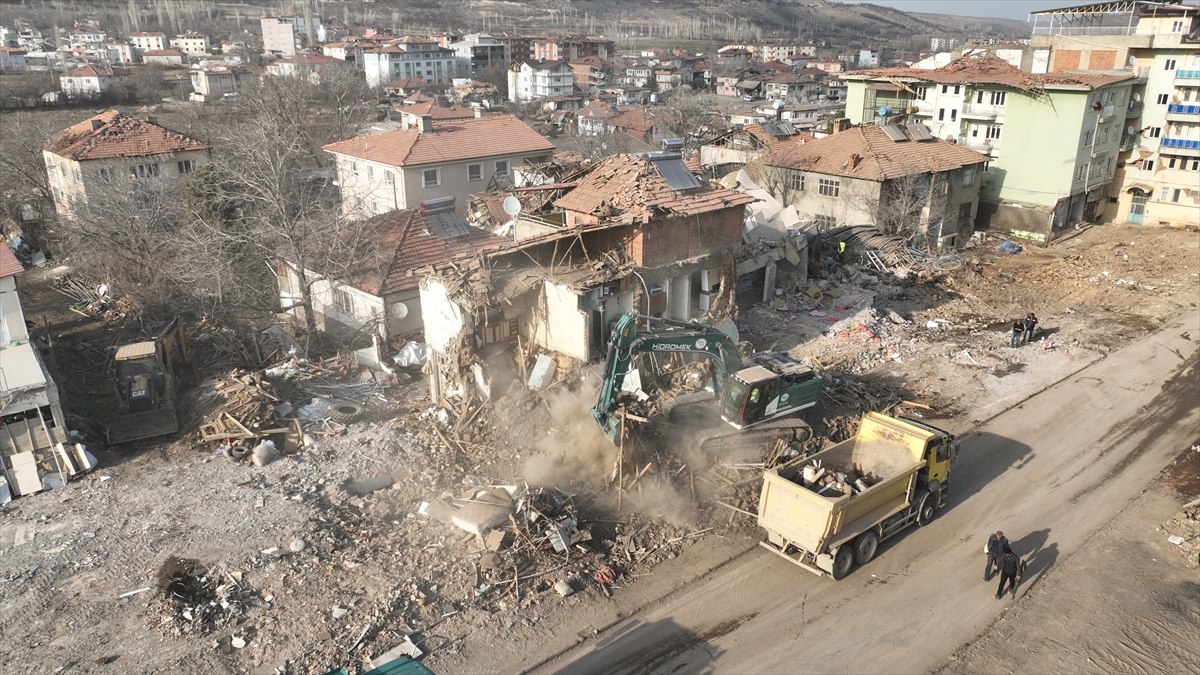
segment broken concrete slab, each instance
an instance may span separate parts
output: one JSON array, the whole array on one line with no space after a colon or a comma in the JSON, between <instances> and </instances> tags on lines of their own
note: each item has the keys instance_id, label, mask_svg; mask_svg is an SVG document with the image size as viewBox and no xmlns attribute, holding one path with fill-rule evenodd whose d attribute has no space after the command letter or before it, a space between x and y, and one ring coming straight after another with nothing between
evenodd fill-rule
<instances>
[{"instance_id":1,"label":"broken concrete slab","mask_svg":"<svg viewBox=\"0 0 1200 675\"><path fill-rule=\"evenodd\" d=\"M541 391L552 382L557 366L554 360L545 354L540 354L536 359L528 381L528 387L534 391Z\"/></svg>"},{"instance_id":2,"label":"broken concrete slab","mask_svg":"<svg viewBox=\"0 0 1200 675\"><path fill-rule=\"evenodd\" d=\"M11 455L10 460L12 467L11 472L17 494L22 495L35 494L43 489L43 484L38 472L36 460L33 452L28 451Z\"/></svg>"},{"instance_id":3,"label":"broken concrete slab","mask_svg":"<svg viewBox=\"0 0 1200 675\"><path fill-rule=\"evenodd\" d=\"M493 530L486 535L485 540L485 548L489 551L496 551L500 549L503 544L505 537L505 532L498 530Z\"/></svg>"},{"instance_id":4,"label":"broken concrete slab","mask_svg":"<svg viewBox=\"0 0 1200 675\"><path fill-rule=\"evenodd\" d=\"M423 652L412 640L412 636L407 634L403 642L372 660L369 665L371 669L375 669L399 659L404 658L417 659L423 656Z\"/></svg>"}]
</instances>

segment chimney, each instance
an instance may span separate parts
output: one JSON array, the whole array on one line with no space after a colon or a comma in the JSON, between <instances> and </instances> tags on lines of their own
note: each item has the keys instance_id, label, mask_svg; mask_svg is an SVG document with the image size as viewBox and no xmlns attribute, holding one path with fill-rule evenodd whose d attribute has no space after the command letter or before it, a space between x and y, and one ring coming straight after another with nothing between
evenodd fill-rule
<instances>
[{"instance_id":1,"label":"chimney","mask_svg":"<svg viewBox=\"0 0 1200 675\"><path fill-rule=\"evenodd\" d=\"M486 111L481 107L475 107L474 110L474 114L476 119L483 119L486 115Z\"/></svg>"},{"instance_id":2,"label":"chimney","mask_svg":"<svg viewBox=\"0 0 1200 675\"><path fill-rule=\"evenodd\" d=\"M98 130L102 127L103 123L101 120L97 119L90 120L91 125L91 129L94 131Z\"/></svg>"},{"instance_id":3,"label":"chimney","mask_svg":"<svg viewBox=\"0 0 1200 675\"><path fill-rule=\"evenodd\" d=\"M427 134L433 132L433 117L429 114L420 115L419 134Z\"/></svg>"}]
</instances>

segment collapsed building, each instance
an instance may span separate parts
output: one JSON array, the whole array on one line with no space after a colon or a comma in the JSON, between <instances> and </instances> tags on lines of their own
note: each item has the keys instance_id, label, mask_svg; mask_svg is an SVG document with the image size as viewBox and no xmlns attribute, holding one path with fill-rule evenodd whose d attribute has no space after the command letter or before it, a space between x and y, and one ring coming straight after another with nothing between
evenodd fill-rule
<instances>
[{"instance_id":1,"label":"collapsed building","mask_svg":"<svg viewBox=\"0 0 1200 675\"><path fill-rule=\"evenodd\" d=\"M627 311L682 321L699 320L716 325L733 319L738 249L742 245L745 207L755 198L699 179L686 168L678 152L656 152L638 156L617 154L602 161L582 177L549 204L552 214L514 216L510 244L458 260L432 266L419 288L425 335L430 351L430 389L434 401L461 396L488 397L525 372L526 362L536 349L560 359L584 363L603 356L611 325Z\"/></svg>"}]
</instances>

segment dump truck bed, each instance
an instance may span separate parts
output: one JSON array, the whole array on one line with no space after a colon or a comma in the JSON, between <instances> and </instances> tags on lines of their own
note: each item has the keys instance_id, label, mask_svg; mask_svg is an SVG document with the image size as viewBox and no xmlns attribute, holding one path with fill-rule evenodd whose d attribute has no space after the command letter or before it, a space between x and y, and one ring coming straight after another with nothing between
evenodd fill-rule
<instances>
[{"instance_id":1,"label":"dump truck bed","mask_svg":"<svg viewBox=\"0 0 1200 675\"><path fill-rule=\"evenodd\" d=\"M122 415L112 420L107 429L107 441L111 444L117 444L129 442L141 439L171 434L178 431L178 420L175 408L171 405L160 409Z\"/></svg>"},{"instance_id":2,"label":"dump truck bed","mask_svg":"<svg viewBox=\"0 0 1200 675\"><path fill-rule=\"evenodd\" d=\"M816 554L838 545L895 513L908 507L910 494L918 472L925 464L924 455L927 442L935 436L932 432L902 421L870 412L863 420L856 436L808 458L805 462L765 472L759 507L758 524L767 531L769 540L779 548L789 544ZM854 495L830 492L820 494L802 484L802 466L817 462L829 472L850 472L856 470L870 477L871 486Z\"/></svg>"}]
</instances>

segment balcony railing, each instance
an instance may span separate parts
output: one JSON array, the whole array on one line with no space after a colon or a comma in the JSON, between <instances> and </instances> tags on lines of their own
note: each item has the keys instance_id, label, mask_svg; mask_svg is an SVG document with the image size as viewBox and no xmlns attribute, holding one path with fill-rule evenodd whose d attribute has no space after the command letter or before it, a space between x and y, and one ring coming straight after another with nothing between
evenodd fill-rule
<instances>
[{"instance_id":1,"label":"balcony railing","mask_svg":"<svg viewBox=\"0 0 1200 675\"><path fill-rule=\"evenodd\" d=\"M1177 69L1175 72L1175 79L1200 79L1200 69Z\"/></svg>"},{"instance_id":2,"label":"balcony railing","mask_svg":"<svg viewBox=\"0 0 1200 675\"><path fill-rule=\"evenodd\" d=\"M1136 146L1139 136L1136 134L1126 134L1128 133L1122 135L1119 147L1119 151L1122 152L1130 150Z\"/></svg>"},{"instance_id":3,"label":"balcony railing","mask_svg":"<svg viewBox=\"0 0 1200 675\"><path fill-rule=\"evenodd\" d=\"M1200 140L1166 137L1160 139L1160 148L1195 149L1200 150Z\"/></svg>"},{"instance_id":4,"label":"balcony railing","mask_svg":"<svg viewBox=\"0 0 1200 675\"><path fill-rule=\"evenodd\" d=\"M964 116L995 118L1003 114L1003 107L987 104L965 104L963 112Z\"/></svg>"},{"instance_id":5,"label":"balcony railing","mask_svg":"<svg viewBox=\"0 0 1200 675\"><path fill-rule=\"evenodd\" d=\"M1167 110L1167 114L1200 115L1200 104L1169 104Z\"/></svg>"},{"instance_id":6,"label":"balcony railing","mask_svg":"<svg viewBox=\"0 0 1200 675\"><path fill-rule=\"evenodd\" d=\"M1126 113L1126 117L1134 117L1140 114L1143 109L1143 103L1140 101L1130 101L1127 106Z\"/></svg>"}]
</instances>

